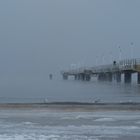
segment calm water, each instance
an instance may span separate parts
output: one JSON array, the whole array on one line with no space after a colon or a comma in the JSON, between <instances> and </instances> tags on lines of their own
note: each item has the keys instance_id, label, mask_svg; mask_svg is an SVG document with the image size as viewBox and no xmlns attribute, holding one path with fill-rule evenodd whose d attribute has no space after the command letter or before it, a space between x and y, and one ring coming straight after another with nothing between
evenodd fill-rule
<instances>
[{"instance_id":1,"label":"calm water","mask_svg":"<svg viewBox=\"0 0 140 140\"><path fill-rule=\"evenodd\" d=\"M100 102L129 102L133 101L136 102L140 102L140 86L136 82L135 77L133 77L133 83L131 84L123 84L123 82L120 84L115 83L99 82L95 79L91 79L93 80L89 82L77 81L72 80L74 79L70 79L66 81L62 80L62 77L54 77L53 80L49 80L48 77L41 77L37 78L35 77L27 79L26 77L20 78L21 77L17 78L9 79L7 81L1 80L0 87L0 102L44 102L44 100L49 101L47 102L58 101L64 101L93 102L98 99L100 99Z\"/></svg>"}]
</instances>

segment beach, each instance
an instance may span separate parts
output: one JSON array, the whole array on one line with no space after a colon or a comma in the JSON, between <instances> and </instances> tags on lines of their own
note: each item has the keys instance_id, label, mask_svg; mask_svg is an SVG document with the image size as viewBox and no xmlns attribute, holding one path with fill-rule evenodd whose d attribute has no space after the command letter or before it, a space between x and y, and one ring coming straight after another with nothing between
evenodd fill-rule
<instances>
[{"instance_id":1,"label":"beach","mask_svg":"<svg viewBox=\"0 0 140 140\"><path fill-rule=\"evenodd\" d=\"M49 103L6 103L0 104L0 109L19 109L24 110L28 109L35 110L33 109L37 110L35 109L41 110L43 109L47 111L68 111L72 112L77 111L84 111L86 112L91 111L89 112L96 111L104 111L102 110L113 111L111 110L116 111L114 110L119 111L130 110L135 111L133 110L140 111L140 103L125 102L119 103L95 103L77 102L51 102Z\"/></svg>"},{"instance_id":2,"label":"beach","mask_svg":"<svg viewBox=\"0 0 140 140\"><path fill-rule=\"evenodd\" d=\"M140 138L140 111L139 104L124 104L122 105L118 104L114 105L100 104L92 104L66 103L52 103L48 104L0 104L0 140L59 140L132 140L130 139L139 140Z\"/></svg>"}]
</instances>

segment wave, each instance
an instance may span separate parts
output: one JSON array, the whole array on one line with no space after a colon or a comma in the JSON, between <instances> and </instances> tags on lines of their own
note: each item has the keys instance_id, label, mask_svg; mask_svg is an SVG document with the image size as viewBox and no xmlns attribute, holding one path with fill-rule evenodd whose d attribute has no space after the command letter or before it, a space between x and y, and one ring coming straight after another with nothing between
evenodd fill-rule
<instances>
[{"instance_id":1,"label":"wave","mask_svg":"<svg viewBox=\"0 0 140 140\"><path fill-rule=\"evenodd\" d=\"M112 118L100 118L93 121L100 122L111 122L118 121Z\"/></svg>"}]
</instances>

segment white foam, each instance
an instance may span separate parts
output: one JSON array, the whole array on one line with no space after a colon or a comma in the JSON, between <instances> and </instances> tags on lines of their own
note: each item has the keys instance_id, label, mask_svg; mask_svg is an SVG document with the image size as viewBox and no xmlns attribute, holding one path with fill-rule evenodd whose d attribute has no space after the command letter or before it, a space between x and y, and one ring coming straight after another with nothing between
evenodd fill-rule
<instances>
[{"instance_id":1,"label":"white foam","mask_svg":"<svg viewBox=\"0 0 140 140\"><path fill-rule=\"evenodd\" d=\"M128 134L133 136L138 135L140 136L140 127L136 126L117 126L97 125L82 125L80 126L70 125L68 126L46 126L42 127L42 126L29 127L23 128L22 126L14 129L6 129L6 134L0 135L0 140L23 140L28 139L33 140L37 139L38 140L45 140L49 139L54 140L64 140L69 139L86 140L84 139L98 140L100 135L100 137L110 137L114 138L119 135L124 135L124 136Z\"/></svg>"},{"instance_id":2,"label":"white foam","mask_svg":"<svg viewBox=\"0 0 140 140\"><path fill-rule=\"evenodd\" d=\"M69 116L65 117L62 117L61 120L75 120L77 118L73 117L67 117Z\"/></svg>"},{"instance_id":3,"label":"white foam","mask_svg":"<svg viewBox=\"0 0 140 140\"><path fill-rule=\"evenodd\" d=\"M136 121L135 124L140 124L140 121Z\"/></svg>"},{"instance_id":4,"label":"white foam","mask_svg":"<svg viewBox=\"0 0 140 140\"><path fill-rule=\"evenodd\" d=\"M88 136L82 136L78 135L80 136L74 135L75 136L67 135L60 136L56 135L47 135L49 136L42 135L36 136L38 135L28 135L22 134L20 135L17 134L13 135L0 135L0 140L24 140L28 139L33 140L37 139L38 140L64 140L68 139L83 140L87 139L90 140L100 140L94 136L86 137Z\"/></svg>"},{"instance_id":5,"label":"white foam","mask_svg":"<svg viewBox=\"0 0 140 140\"><path fill-rule=\"evenodd\" d=\"M52 135L48 136L43 135L37 136L33 135L35 136L31 135L23 135L25 134L21 135L16 134L14 135L0 135L0 140L23 140L27 139L34 140L34 139L43 140L50 139L55 140L56 138L56 140L61 137L59 136Z\"/></svg>"},{"instance_id":6,"label":"white foam","mask_svg":"<svg viewBox=\"0 0 140 140\"><path fill-rule=\"evenodd\" d=\"M74 118L78 119L88 119L93 118L93 115L79 115Z\"/></svg>"},{"instance_id":7,"label":"white foam","mask_svg":"<svg viewBox=\"0 0 140 140\"><path fill-rule=\"evenodd\" d=\"M83 114L79 115L69 115L61 117L62 120L72 120L85 119L90 119L94 118L94 115L90 115Z\"/></svg>"},{"instance_id":8,"label":"white foam","mask_svg":"<svg viewBox=\"0 0 140 140\"><path fill-rule=\"evenodd\" d=\"M38 123L28 122L24 122L20 124L27 125L34 125Z\"/></svg>"},{"instance_id":9,"label":"white foam","mask_svg":"<svg viewBox=\"0 0 140 140\"><path fill-rule=\"evenodd\" d=\"M117 121L115 119L111 118L100 118L93 121L100 122L110 122Z\"/></svg>"}]
</instances>

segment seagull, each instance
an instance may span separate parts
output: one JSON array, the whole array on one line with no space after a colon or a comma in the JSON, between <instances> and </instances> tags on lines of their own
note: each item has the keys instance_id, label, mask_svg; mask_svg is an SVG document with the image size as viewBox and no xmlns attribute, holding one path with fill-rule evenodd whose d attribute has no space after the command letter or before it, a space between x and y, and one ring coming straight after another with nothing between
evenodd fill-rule
<instances>
[{"instance_id":1,"label":"seagull","mask_svg":"<svg viewBox=\"0 0 140 140\"><path fill-rule=\"evenodd\" d=\"M98 103L102 100L98 98L97 98L91 102L94 103Z\"/></svg>"},{"instance_id":2,"label":"seagull","mask_svg":"<svg viewBox=\"0 0 140 140\"><path fill-rule=\"evenodd\" d=\"M44 101L44 103L48 103L49 102L47 98L45 98Z\"/></svg>"}]
</instances>

